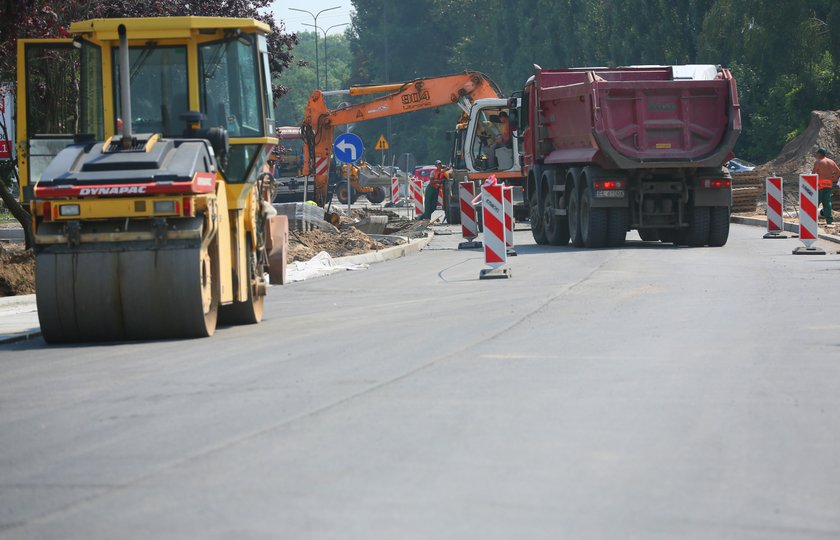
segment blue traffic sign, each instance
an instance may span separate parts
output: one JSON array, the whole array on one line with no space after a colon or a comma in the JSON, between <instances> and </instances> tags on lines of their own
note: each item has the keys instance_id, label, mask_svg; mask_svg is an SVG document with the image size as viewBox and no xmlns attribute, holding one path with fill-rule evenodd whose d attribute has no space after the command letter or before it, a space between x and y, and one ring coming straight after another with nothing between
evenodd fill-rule
<instances>
[{"instance_id":1,"label":"blue traffic sign","mask_svg":"<svg viewBox=\"0 0 840 540\"><path fill-rule=\"evenodd\" d=\"M344 163L352 163L360 159L364 150L363 142L359 136L353 133L345 133L338 136L335 140L333 146L333 153L338 160Z\"/></svg>"}]
</instances>

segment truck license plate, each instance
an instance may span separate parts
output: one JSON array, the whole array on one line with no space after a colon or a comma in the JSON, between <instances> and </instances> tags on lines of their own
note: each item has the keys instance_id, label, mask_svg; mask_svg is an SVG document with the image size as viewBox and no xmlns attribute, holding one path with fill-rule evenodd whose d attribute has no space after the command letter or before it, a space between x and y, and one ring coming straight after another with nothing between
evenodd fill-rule
<instances>
[{"instance_id":1,"label":"truck license plate","mask_svg":"<svg viewBox=\"0 0 840 540\"><path fill-rule=\"evenodd\" d=\"M624 190L600 190L595 192L596 198L624 198L625 194Z\"/></svg>"}]
</instances>

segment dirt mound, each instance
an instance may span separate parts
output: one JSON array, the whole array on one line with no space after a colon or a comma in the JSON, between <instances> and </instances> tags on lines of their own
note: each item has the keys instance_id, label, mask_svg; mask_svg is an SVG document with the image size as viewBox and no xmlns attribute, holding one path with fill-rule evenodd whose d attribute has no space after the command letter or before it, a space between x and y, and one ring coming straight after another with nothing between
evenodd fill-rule
<instances>
[{"instance_id":1,"label":"dirt mound","mask_svg":"<svg viewBox=\"0 0 840 540\"><path fill-rule=\"evenodd\" d=\"M309 260L320 252L325 251L333 257L337 257L360 254L386 247L382 244L373 240L366 234L351 226L337 233L319 230L303 231L290 231L289 240L289 250L286 262Z\"/></svg>"},{"instance_id":2,"label":"dirt mound","mask_svg":"<svg viewBox=\"0 0 840 540\"><path fill-rule=\"evenodd\" d=\"M815 160L814 153L818 147L823 147L830 153L835 161L840 153L840 110L836 111L812 111L809 125L804 132L784 146L781 152L775 159L756 168L755 172L762 176L777 175L783 176L787 184L798 179L799 174L810 172Z\"/></svg>"},{"instance_id":3,"label":"dirt mound","mask_svg":"<svg viewBox=\"0 0 840 540\"><path fill-rule=\"evenodd\" d=\"M0 296L12 296L35 293L34 283L35 277L35 261L33 253L20 247L0 246Z\"/></svg>"}]
</instances>

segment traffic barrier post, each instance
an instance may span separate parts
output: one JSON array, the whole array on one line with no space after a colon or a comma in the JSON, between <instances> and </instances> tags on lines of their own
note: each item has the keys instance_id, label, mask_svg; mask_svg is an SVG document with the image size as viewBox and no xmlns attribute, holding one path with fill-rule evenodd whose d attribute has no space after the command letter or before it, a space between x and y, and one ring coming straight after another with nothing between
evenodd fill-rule
<instances>
[{"instance_id":1,"label":"traffic barrier post","mask_svg":"<svg viewBox=\"0 0 840 540\"><path fill-rule=\"evenodd\" d=\"M394 207L400 202L401 198L399 194L399 181L398 177L394 176L391 179L391 202Z\"/></svg>"},{"instance_id":2,"label":"traffic barrier post","mask_svg":"<svg viewBox=\"0 0 840 540\"><path fill-rule=\"evenodd\" d=\"M513 215L513 211L512 194L514 187L503 186L503 191L506 235L505 234L506 244L506 252L508 256L517 256L514 244L514 227L515 223Z\"/></svg>"},{"instance_id":3,"label":"traffic barrier post","mask_svg":"<svg viewBox=\"0 0 840 540\"><path fill-rule=\"evenodd\" d=\"M472 202L475 196L475 184L471 181L463 181L459 183L459 195L460 219L462 227L462 236L466 240L458 244L458 249L475 249L483 247L482 242L474 240L478 235L478 228L476 218L476 212Z\"/></svg>"},{"instance_id":4,"label":"traffic barrier post","mask_svg":"<svg viewBox=\"0 0 840 540\"><path fill-rule=\"evenodd\" d=\"M780 177L766 177L766 199L767 231L763 238L768 239L789 238L784 232L783 211L784 204L783 191L783 179Z\"/></svg>"},{"instance_id":5,"label":"traffic barrier post","mask_svg":"<svg viewBox=\"0 0 840 540\"><path fill-rule=\"evenodd\" d=\"M419 218L424 213L423 202L423 196L422 181L418 179L415 179L410 181L410 189L411 201L414 207L415 218Z\"/></svg>"},{"instance_id":6,"label":"traffic barrier post","mask_svg":"<svg viewBox=\"0 0 840 540\"><path fill-rule=\"evenodd\" d=\"M804 245L793 250L793 254L798 255L824 255L827 253L822 249L813 245L816 241L818 237L817 217L818 195L818 176L815 174L800 174L799 199L800 210L799 215L800 225L799 237Z\"/></svg>"},{"instance_id":7,"label":"traffic barrier post","mask_svg":"<svg viewBox=\"0 0 840 540\"><path fill-rule=\"evenodd\" d=\"M485 262L491 269L482 269L480 273L480 279L489 279L508 278L512 277L510 269L503 266L507 263L506 234L503 188L502 185L493 185L482 188L483 241L485 258Z\"/></svg>"}]
</instances>

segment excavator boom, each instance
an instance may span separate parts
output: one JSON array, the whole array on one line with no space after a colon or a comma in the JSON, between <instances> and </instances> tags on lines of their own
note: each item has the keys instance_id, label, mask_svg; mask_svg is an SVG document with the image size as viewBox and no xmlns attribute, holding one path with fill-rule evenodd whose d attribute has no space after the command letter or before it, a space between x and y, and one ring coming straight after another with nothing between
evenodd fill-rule
<instances>
[{"instance_id":1,"label":"excavator boom","mask_svg":"<svg viewBox=\"0 0 840 540\"><path fill-rule=\"evenodd\" d=\"M304 141L304 152L307 157L302 170L306 176L314 173L316 202L323 206L326 202L329 167L332 154L333 130L337 126L381 118L457 103L465 111L476 99L501 97L501 93L493 81L480 72L466 71L455 75L421 78L406 82L393 84L356 86L344 91L326 92L315 90L308 101L301 130ZM371 100L331 110L327 108L324 97L338 93L352 95L367 95L388 92L388 94Z\"/></svg>"}]
</instances>

